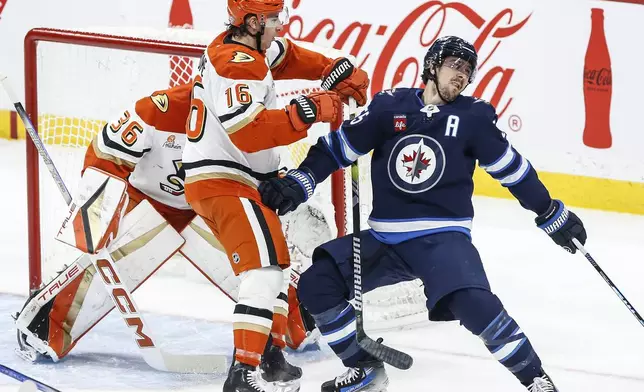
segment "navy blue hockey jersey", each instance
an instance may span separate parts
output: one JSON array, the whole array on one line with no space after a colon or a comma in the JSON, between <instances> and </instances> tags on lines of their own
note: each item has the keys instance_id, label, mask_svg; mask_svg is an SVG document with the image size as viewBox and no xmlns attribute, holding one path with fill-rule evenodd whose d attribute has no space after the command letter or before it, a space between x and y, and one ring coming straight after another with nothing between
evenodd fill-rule
<instances>
[{"instance_id":1,"label":"navy blue hockey jersey","mask_svg":"<svg viewBox=\"0 0 644 392\"><path fill-rule=\"evenodd\" d=\"M308 169L319 183L339 168L348 166L360 156L373 150L371 165L371 177L373 193L373 208L368 222L378 239L387 243L397 243L420 236L445 231L459 231L469 234L474 213L472 204L473 176L476 163L511 191L523 206L539 214L546 211L551 201L550 195L527 160L518 153L506 139L505 134L496 127L496 112L487 101L460 95L454 102L443 105L425 105L422 99L423 90L403 88L379 92L367 108L353 120L345 121L339 130L320 138L300 166Z\"/></svg>"}]
</instances>

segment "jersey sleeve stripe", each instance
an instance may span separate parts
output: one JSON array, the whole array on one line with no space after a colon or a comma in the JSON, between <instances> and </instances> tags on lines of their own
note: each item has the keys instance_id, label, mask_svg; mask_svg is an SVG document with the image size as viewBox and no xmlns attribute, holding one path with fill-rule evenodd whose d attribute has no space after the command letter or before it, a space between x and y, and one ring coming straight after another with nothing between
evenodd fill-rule
<instances>
[{"instance_id":1,"label":"jersey sleeve stripe","mask_svg":"<svg viewBox=\"0 0 644 392\"><path fill-rule=\"evenodd\" d=\"M234 112L220 116L218 116L220 122L223 123L228 121L246 112L247 110L252 104L248 103L250 104L244 104L238 109Z\"/></svg>"},{"instance_id":2,"label":"jersey sleeve stripe","mask_svg":"<svg viewBox=\"0 0 644 392\"><path fill-rule=\"evenodd\" d=\"M100 150L99 144L97 139L99 136L97 135L94 142L91 145L95 154L97 158L107 161L111 162L119 166L124 166L128 168L133 169L136 164L132 162L126 160L104 152Z\"/></svg>"},{"instance_id":3,"label":"jersey sleeve stripe","mask_svg":"<svg viewBox=\"0 0 644 392\"><path fill-rule=\"evenodd\" d=\"M330 135L328 134L320 138L322 140L325 147L330 153L330 154L338 165L337 169L345 167L344 166L343 164L340 160L335 154L331 146L332 142L334 141L330 139Z\"/></svg>"},{"instance_id":4,"label":"jersey sleeve stripe","mask_svg":"<svg viewBox=\"0 0 644 392\"><path fill-rule=\"evenodd\" d=\"M230 124L233 120L233 118L225 123L222 122L222 126L226 129L227 134L232 134L238 131L243 128L254 120L257 115L265 109L264 104L257 104L257 107L251 111L247 110L241 115L236 116L235 119L239 120L234 123ZM243 117L240 120L239 117Z\"/></svg>"},{"instance_id":5,"label":"jersey sleeve stripe","mask_svg":"<svg viewBox=\"0 0 644 392\"><path fill-rule=\"evenodd\" d=\"M515 185L525 178L531 166L528 160L520 156L521 162L519 167L514 172L507 176L503 178L499 179L500 183L504 186L509 187Z\"/></svg>"},{"instance_id":6,"label":"jersey sleeve stripe","mask_svg":"<svg viewBox=\"0 0 644 392\"><path fill-rule=\"evenodd\" d=\"M204 159L194 162L183 162L182 166L185 170L187 176L190 176L190 171L209 166L216 166L239 170L255 178L260 181L264 181L278 176L279 171L275 171L267 173L259 173L240 163L227 160L220 160Z\"/></svg>"},{"instance_id":7,"label":"jersey sleeve stripe","mask_svg":"<svg viewBox=\"0 0 644 392\"><path fill-rule=\"evenodd\" d=\"M500 157L494 162L488 165L480 165L480 167L490 174L494 174L499 172L505 169L513 162L516 157L516 155L511 145L508 142L508 146L504 154Z\"/></svg>"},{"instance_id":8,"label":"jersey sleeve stripe","mask_svg":"<svg viewBox=\"0 0 644 392\"><path fill-rule=\"evenodd\" d=\"M270 66L271 69L279 66L282 62L286 56L286 54L288 46L288 40L277 39L274 41L277 45L279 50L279 54L276 57L272 62Z\"/></svg>"},{"instance_id":9,"label":"jersey sleeve stripe","mask_svg":"<svg viewBox=\"0 0 644 392\"><path fill-rule=\"evenodd\" d=\"M103 128L102 135L102 139L103 143L106 147L120 152L126 154L135 158L140 158L146 153L151 150L148 148L141 151L134 151L127 148L110 139L107 130L107 123Z\"/></svg>"},{"instance_id":10,"label":"jersey sleeve stripe","mask_svg":"<svg viewBox=\"0 0 644 392\"><path fill-rule=\"evenodd\" d=\"M357 160L362 154L357 151L349 142L342 128L337 132L340 139L340 146L341 152L344 158L351 163Z\"/></svg>"}]
</instances>

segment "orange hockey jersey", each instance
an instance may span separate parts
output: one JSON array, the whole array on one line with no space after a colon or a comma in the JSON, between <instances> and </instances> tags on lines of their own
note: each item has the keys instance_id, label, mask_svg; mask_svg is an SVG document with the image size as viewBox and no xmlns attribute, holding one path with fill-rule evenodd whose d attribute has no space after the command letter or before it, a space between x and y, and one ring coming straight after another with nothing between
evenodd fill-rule
<instances>
[{"instance_id":1,"label":"orange hockey jersey","mask_svg":"<svg viewBox=\"0 0 644 392\"><path fill-rule=\"evenodd\" d=\"M287 145L306 137L306 132L299 132L294 129L285 110L277 107L274 80L287 79L320 80L325 67L333 61L323 55L297 46L287 39L279 38L263 53L235 42L224 32L210 44L202 57L198 74L193 85L193 98L187 132L187 142L183 157L186 174L186 197L189 202L219 195L230 195L256 199L259 182L276 175L279 167L279 153L276 147Z\"/></svg>"},{"instance_id":2,"label":"orange hockey jersey","mask_svg":"<svg viewBox=\"0 0 644 392\"><path fill-rule=\"evenodd\" d=\"M151 96L140 99L133 107L118 115L116 119L107 123L94 139L86 152L83 170L88 166L92 166L126 179L130 185L154 200L175 209L190 210L184 195L184 182L185 176L181 161L185 143L185 126L189 111L191 95L191 84L185 84L169 89L155 92Z\"/></svg>"}]
</instances>

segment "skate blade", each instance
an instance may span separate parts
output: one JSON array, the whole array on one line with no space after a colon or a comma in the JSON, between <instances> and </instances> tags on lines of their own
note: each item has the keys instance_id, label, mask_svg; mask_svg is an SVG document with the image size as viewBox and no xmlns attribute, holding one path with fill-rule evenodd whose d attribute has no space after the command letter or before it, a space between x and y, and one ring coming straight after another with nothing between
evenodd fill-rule
<instances>
[{"instance_id":1,"label":"skate blade","mask_svg":"<svg viewBox=\"0 0 644 392\"><path fill-rule=\"evenodd\" d=\"M297 381L285 382L273 382L268 384L272 386L274 392L298 392L300 389L300 384L299 380L295 380Z\"/></svg>"},{"instance_id":2,"label":"skate blade","mask_svg":"<svg viewBox=\"0 0 644 392\"><path fill-rule=\"evenodd\" d=\"M15 348L14 351L16 355L27 362L33 363L40 362L45 360L45 356L31 349L25 349Z\"/></svg>"}]
</instances>

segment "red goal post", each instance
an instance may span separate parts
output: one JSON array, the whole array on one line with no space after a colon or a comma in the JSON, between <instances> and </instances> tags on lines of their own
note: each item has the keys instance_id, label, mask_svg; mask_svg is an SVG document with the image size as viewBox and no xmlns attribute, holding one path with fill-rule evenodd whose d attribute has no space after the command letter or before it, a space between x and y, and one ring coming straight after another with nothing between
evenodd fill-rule
<instances>
[{"instance_id":1,"label":"red goal post","mask_svg":"<svg viewBox=\"0 0 644 392\"><path fill-rule=\"evenodd\" d=\"M50 43L91 48L101 48L120 51L155 54L165 56L167 65L171 58L200 58L205 48L204 44L170 41L76 31L38 28L30 30L24 40L25 93L26 109L36 128L43 138L44 126L43 113L39 112L39 100L43 94L39 87L44 89L41 62L45 57L39 54L39 46L45 43ZM31 291L38 289L42 281L42 255L43 251L42 232L43 215L41 211L43 201L41 193L41 176L47 175L39 170L39 156L32 142L27 142L26 147L28 220L29 272L29 286ZM331 182L331 200L335 208L335 220L339 236L344 235L347 225L346 219L345 178L343 171L339 171L333 174ZM79 139L78 135L55 136L59 139ZM84 153L84 143L78 143L78 147ZM47 193L47 197L56 198L60 195ZM331 129L337 129L340 124L332 124ZM62 94L57 99L66 100L66 96ZM161 89L168 86L160 85L153 89ZM86 85L86 89L92 89L93 85ZM69 118L55 122L66 122ZM55 71L75 71L61 69ZM76 127L82 127L85 121ZM69 128L69 124L61 126ZM98 101L91 103L102 104ZM107 117L101 120L108 121ZM52 141L57 144L62 142Z\"/></svg>"}]
</instances>

